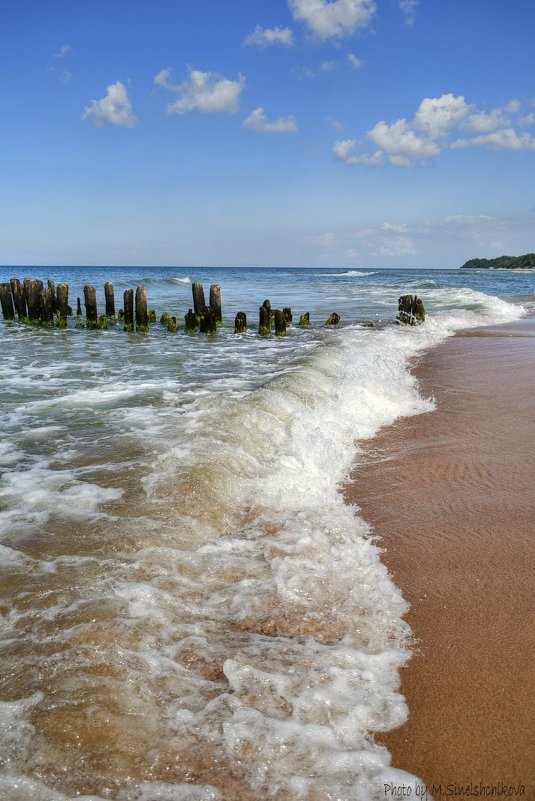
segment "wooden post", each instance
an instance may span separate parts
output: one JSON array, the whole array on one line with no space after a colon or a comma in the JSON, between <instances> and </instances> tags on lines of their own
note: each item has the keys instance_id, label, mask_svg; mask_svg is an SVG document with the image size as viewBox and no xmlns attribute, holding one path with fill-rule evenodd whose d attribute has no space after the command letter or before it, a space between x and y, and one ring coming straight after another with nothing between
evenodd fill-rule
<instances>
[{"instance_id":1,"label":"wooden post","mask_svg":"<svg viewBox=\"0 0 535 801\"><path fill-rule=\"evenodd\" d=\"M310 316L309 312L303 313L305 314L300 315L299 326L304 327L310 326Z\"/></svg>"},{"instance_id":2,"label":"wooden post","mask_svg":"<svg viewBox=\"0 0 535 801\"><path fill-rule=\"evenodd\" d=\"M10 281L11 290L19 321L24 321L27 317L27 309L23 286L18 278L12 278Z\"/></svg>"},{"instance_id":3,"label":"wooden post","mask_svg":"<svg viewBox=\"0 0 535 801\"><path fill-rule=\"evenodd\" d=\"M77 310L76 315L77 317L81 317L82 315L81 302L79 297L77 297Z\"/></svg>"},{"instance_id":4,"label":"wooden post","mask_svg":"<svg viewBox=\"0 0 535 801\"><path fill-rule=\"evenodd\" d=\"M200 318L206 305L205 302L204 292L202 284L198 282L192 282L192 289L194 312L198 322Z\"/></svg>"},{"instance_id":5,"label":"wooden post","mask_svg":"<svg viewBox=\"0 0 535 801\"><path fill-rule=\"evenodd\" d=\"M41 301L40 294L43 287L42 281L35 279L25 278L23 283L28 315L28 321L31 323L40 323L41 319Z\"/></svg>"},{"instance_id":6,"label":"wooden post","mask_svg":"<svg viewBox=\"0 0 535 801\"><path fill-rule=\"evenodd\" d=\"M11 283L0 283L0 300L3 316L5 320L14 320L15 314L11 289Z\"/></svg>"},{"instance_id":7,"label":"wooden post","mask_svg":"<svg viewBox=\"0 0 535 801\"><path fill-rule=\"evenodd\" d=\"M270 307L266 306L266 300L263 305L259 309L259 323L258 334L261 336L269 336L271 331L271 320L270 322L271 312Z\"/></svg>"},{"instance_id":8,"label":"wooden post","mask_svg":"<svg viewBox=\"0 0 535 801\"><path fill-rule=\"evenodd\" d=\"M292 315L291 308L287 307L284 307L283 310L282 309L285 318L286 324L291 324L293 319Z\"/></svg>"},{"instance_id":9,"label":"wooden post","mask_svg":"<svg viewBox=\"0 0 535 801\"><path fill-rule=\"evenodd\" d=\"M196 331L197 327L197 318L195 314L191 308L190 308L185 316L185 333L192 333Z\"/></svg>"},{"instance_id":10,"label":"wooden post","mask_svg":"<svg viewBox=\"0 0 535 801\"><path fill-rule=\"evenodd\" d=\"M275 332L277 336L286 336L286 320L284 312L278 309L275 309L274 312L275 328Z\"/></svg>"},{"instance_id":11,"label":"wooden post","mask_svg":"<svg viewBox=\"0 0 535 801\"><path fill-rule=\"evenodd\" d=\"M104 283L105 303L105 311L106 317L115 318L114 290L112 282L108 281Z\"/></svg>"},{"instance_id":12,"label":"wooden post","mask_svg":"<svg viewBox=\"0 0 535 801\"><path fill-rule=\"evenodd\" d=\"M140 332L145 332L149 331L148 320L147 296L145 287L142 285L137 287L135 297L135 308L136 330Z\"/></svg>"},{"instance_id":13,"label":"wooden post","mask_svg":"<svg viewBox=\"0 0 535 801\"><path fill-rule=\"evenodd\" d=\"M217 325L222 323L221 298L221 289L220 285L216 284L212 284L210 287L210 301L209 305L214 311Z\"/></svg>"},{"instance_id":14,"label":"wooden post","mask_svg":"<svg viewBox=\"0 0 535 801\"><path fill-rule=\"evenodd\" d=\"M246 314L243 312L238 312L235 318L235 333L243 333L247 332L247 325Z\"/></svg>"},{"instance_id":15,"label":"wooden post","mask_svg":"<svg viewBox=\"0 0 535 801\"><path fill-rule=\"evenodd\" d=\"M54 315L54 291L50 286L45 290L43 287L40 291L40 321L43 326L49 326L53 325Z\"/></svg>"},{"instance_id":16,"label":"wooden post","mask_svg":"<svg viewBox=\"0 0 535 801\"><path fill-rule=\"evenodd\" d=\"M56 309L56 295L55 282L49 278L47 283L48 287L48 292L51 297L51 301L53 313L55 313Z\"/></svg>"},{"instance_id":17,"label":"wooden post","mask_svg":"<svg viewBox=\"0 0 535 801\"><path fill-rule=\"evenodd\" d=\"M425 320L425 312L423 302L417 296L405 295L398 298L398 321L401 323L411 325L417 325L423 323Z\"/></svg>"},{"instance_id":18,"label":"wooden post","mask_svg":"<svg viewBox=\"0 0 535 801\"><path fill-rule=\"evenodd\" d=\"M67 317L69 313L68 298L68 285L63 283L58 284L56 292L56 309L57 313L65 317Z\"/></svg>"},{"instance_id":19,"label":"wooden post","mask_svg":"<svg viewBox=\"0 0 535 801\"><path fill-rule=\"evenodd\" d=\"M340 316L336 313L331 313L326 320L325 323L326 326L334 326L339 324L340 320Z\"/></svg>"},{"instance_id":20,"label":"wooden post","mask_svg":"<svg viewBox=\"0 0 535 801\"><path fill-rule=\"evenodd\" d=\"M134 331L134 294L132 289L126 289L124 293L124 331Z\"/></svg>"},{"instance_id":21,"label":"wooden post","mask_svg":"<svg viewBox=\"0 0 535 801\"><path fill-rule=\"evenodd\" d=\"M201 318L199 322L199 329L201 333L215 333L216 329L216 321L215 314L214 310L210 307L205 306L202 313Z\"/></svg>"},{"instance_id":22,"label":"wooden post","mask_svg":"<svg viewBox=\"0 0 535 801\"><path fill-rule=\"evenodd\" d=\"M168 317L167 324L168 331L172 333L176 333L178 329L177 320L175 316L171 316L173 317Z\"/></svg>"},{"instance_id":23,"label":"wooden post","mask_svg":"<svg viewBox=\"0 0 535 801\"><path fill-rule=\"evenodd\" d=\"M92 329L97 327L98 320L96 296L96 289L91 285L84 285L84 301L86 312L86 324L87 328Z\"/></svg>"},{"instance_id":24,"label":"wooden post","mask_svg":"<svg viewBox=\"0 0 535 801\"><path fill-rule=\"evenodd\" d=\"M156 311L153 309L148 311L148 322L151 323L156 323L157 321Z\"/></svg>"}]
</instances>

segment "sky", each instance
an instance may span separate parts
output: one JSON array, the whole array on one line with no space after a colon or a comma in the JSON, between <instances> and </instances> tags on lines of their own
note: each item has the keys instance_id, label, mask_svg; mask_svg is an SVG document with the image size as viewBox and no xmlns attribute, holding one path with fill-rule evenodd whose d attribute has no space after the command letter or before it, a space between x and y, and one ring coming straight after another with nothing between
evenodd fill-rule
<instances>
[{"instance_id":1,"label":"sky","mask_svg":"<svg viewBox=\"0 0 535 801\"><path fill-rule=\"evenodd\" d=\"M535 0L144 0L3 0L0 13L0 263L14 265L116 265L393 268L457 268L469 258L518 255L535 250Z\"/></svg>"}]
</instances>

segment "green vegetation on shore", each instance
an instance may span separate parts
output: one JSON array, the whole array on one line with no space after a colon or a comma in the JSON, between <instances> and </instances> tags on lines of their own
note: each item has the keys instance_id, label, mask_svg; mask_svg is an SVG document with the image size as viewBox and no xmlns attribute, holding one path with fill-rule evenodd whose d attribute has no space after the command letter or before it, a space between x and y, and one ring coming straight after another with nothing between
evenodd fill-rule
<instances>
[{"instance_id":1,"label":"green vegetation on shore","mask_svg":"<svg viewBox=\"0 0 535 801\"><path fill-rule=\"evenodd\" d=\"M535 269L535 253L529 253L524 255L516 257L508 256L503 256L492 259L487 259L477 258L471 259L461 266L461 270L470 268L475 269Z\"/></svg>"}]
</instances>

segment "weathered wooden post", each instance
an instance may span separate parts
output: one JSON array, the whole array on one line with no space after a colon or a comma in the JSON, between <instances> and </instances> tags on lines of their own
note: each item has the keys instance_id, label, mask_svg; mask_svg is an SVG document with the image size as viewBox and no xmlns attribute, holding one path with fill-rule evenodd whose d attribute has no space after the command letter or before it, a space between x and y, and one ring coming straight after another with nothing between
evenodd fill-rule
<instances>
[{"instance_id":1,"label":"weathered wooden post","mask_svg":"<svg viewBox=\"0 0 535 801\"><path fill-rule=\"evenodd\" d=\"M46 291L43 287L40 291L40 321L43 326L50 326L53 324L54 316L54 291L49 285Z\"/></svg>"},{"instance_id":2,"label":"weathered wooden post","mask_svg":"<svg viewBox=\"0 0 535 801\"><path fill-rule=\"evenodd\" d=\"M14 320L15 314L11 289L11 283L0 283L0 300L3 316L5 320Z\"/></svg>"},{"instance_id":3,"label":"weathered wooden post","mask_svg":"<svg viewBox=\"0 0 535 801\"><path fill-rule=\"evenodd\" d=\"M80 297L77 297L77 308L76 315L77 317L81 317L82 316L82 312L81 305Z\"/></svg>"},{"instance_id":4,"label":"weathered wooden post","mask_svg":"<svg viewBox=\"0 0 535 801\"><path fill-rule=\"evenodd\" d=\"M398 322L410 325L417 325L423 323L425 320L425 312L423 302L417 296L405 295L398 298Z\"/></svg>"},{"instance_id":5,"label":"weathered wooden post","mask_svg":"<svg viewBox=\"0 0 535 801\"><path fill-rule=\"evenodd\" d=\"M157 321L156 311L153 309L148 311L148 322L151 323L156 323Z\"/></svg>"},{"instance_id":6,"label":"weathered wooden post","mask_svg":"<svg viewBox=\"0 0 535 801\"><path fill-rule=\"evenodd\" d=\"M247 332L247 325L246 314L243 312L238 312L235 318L235 333L243 333Z\"/></svg>"},{"instance_id":7,"label":"weathered wooden post","mask_svg":"<svg viewBox=\"0 0 535 801\"><path fill-rule=\"evenodd\" d=\"M84 285L84 301L86 312L86 324L87 328L92 329L97 327L98 320L96 296L96 289L91 285Z\"/></svg>"},{"instance_id":8,"label":"weathered wooden post","mask_svg":"<svg viewBox=\"0 0 535 801\"><path fill-rule=\"evenodd\" d=\"M18 278L12 278L10 281L11 290L19 321L27 320L27 312L26 301L23 286Z\"/></svg>"},{"instance_id":9,"label":"weathered wooden post","mask_svg":"<svg viewBox=\"0 0 535 801\"><path fill-rule=\"evenodd\" d=\"M168 317L167 324L168 331L172 333L176 333L178 329L177 320L175 316L171 316L173 317Z\"/></svg>"},{"instance_id":10,"label":"weathered wooden post","mask_svg":"<svg viewBox=\"0 0 535 801\"><path fill-rule=\"evenodd\" d=\"M146 332L149 330L148 323L148 319L147 296L145 287L141 285L137 287L135 297L135 308L136 330L140 332Z\"/></svg>"},{"instance_id":11,"label":"weathered wooden post","mask_svg":"<svg viewBox=\"0 0 535 801\"><path fill-rule=\"evenodd\" d=\"M185 316L185 333L192 333L196 331L197 327L197 318L195 314L191 308L190 308Z\"/></svg>"},{"instance_id":12,"label":"weathered wooden post","mask_svg":"<svg viewBox=\"0 0 535 801\"><path fill-rule=\"evenodd\" d=\"M276 336L286 336L286 318L284 312L278 309L275 309L274 311L275 331Z\"/></svg>"},{"instance_id":13,"label":"weathered wooden post","mask_svg":"<svg viewBox=\"0 0 535 801\"><path fill-rule=\"evenodd\" d=\"M216 326L217 328L215 313L211 306L205 306L201 315L199 323L199 328L200 332L208 334L216 332Z\"/></svg>"},{"instance_id":14,"label":"weathered wooden post","mask_svg":"<svg viewBox=\"0 0 535 801\"><path fill-rule=\"evenodd\" d=\"M292 315L291 308L287 307L284 307L283 310L282 309L285 319L287 325L292 323L292 319L293 319Z\"/></svg>"},{"instance_id":15,"label":"weathered wooden post","mask_svg":"<svg viewBox=\"0 0 535 801\"><path fill-rule=\"evenodd\" d=\"M271 311L270 306L266 306L266 300L263 304L259 309L259 323L258 334L261 336L269 336L271 331Z\"/></svg>"},{"instance_id":16,"label":"weathered wooden post","mask_svg":"<svg viewBox=\"0 0 535 801\"><path fill-rule=\"evenodd\" d=\"M124 331L133 331L134 327L134 294L132 289L126 289L124 293Z\"/></svg>"},{"instance_id":17,"label":"weathered wooden post","mask_svg":"<svg viewBox=\"0 0 535 801\"><path fill-rule=\"evenodd\" d=\"M160 318L160 324L165 325L167 325L167 323L170 318L168 312L163 312Z\"/></svg>"},{"instance_id":18,"label":"weathered wooden post","mask_svg":"<svg viewBox=\"0 0 535 801\"><path fill-rule=\"evenodd\" d=\"M114 288L112 282L108 281L104 283L105 303L105 311L106 317L115 318Z\"/></svg>"},{"instance_id":19,"label":"weathered wooden post","mask_svg":"<svg viewBox=\"0 0 535 801\"><path fill-rule=\"evenodd\" d=\"M63 283L59 283L57 287L56 294L56 310L58 314L66 318L69 314L68 297L68 285Z\"/></svg>"},{"instance_id":20,"label":"weathered wooden post","mask_svg":"<svg viewBox=\"0 0 535 801\"><path fill-rule=\"evenodd\" d=\"M206 305L205 300L204 294L204 290L202 284L198 282L192 282L192 288L193 302L194 312L198 322L200 318Z\"/></svg>"},{"instance_id":21,"label":"weathered wooden post","mask_svg":"<svg viewBox=\"0 0 535 801\"><path fill-rule=\"evenodd\" d=\"M41 319L41 301L40 294L43 287L43 282L37 279L25 278L23 283L28 315L28 321L31 323L39 323Z\"/></svg>"},{"instance_id":22,"label":"weathered wooden post","mask_svg":"<svg viewBox=\"0 0 535 801\"><path fill-rule=\"evenodd\" d=\"M325 322L326 327L327 326L334 326L339 324L340 320L340 316L336 313L332 312L328 317Z\"/></svg>"},{"instance_id":23,"label":"weathered wooden post","mask_svg":"<svg viewBox=\"0 0 535 801\"><path fill-rule=\"evenodd\" d=\"M310 316L309 312L303 313L305 314L300 315L299 326L304 327L310 326Z\"/></svg>"},{"instance_id":24,"label":"weathered wooden post","mask_svg":"<svg viewBox=\"0 0 535 801\"><path fill-rule=\"evenodd\" d=\"M55 282L49 278L47 284L48 288L48 293L52 299L48 301L52 303L52 310L54 314L56 310L56 293Z\"/></svg>"},{"instance_id":25,"label":"weathered wooden post","mask_svg":"<svg viewBox=\"0 0 535 801\"><path fill-rule=\"evenodd\" d=\"M214 311L215 316L216 324L222 324L221 295L221 289L220 285L216 284L212 284L210 287L210 301L209 305Z\"/></svg>"}]
</instances>

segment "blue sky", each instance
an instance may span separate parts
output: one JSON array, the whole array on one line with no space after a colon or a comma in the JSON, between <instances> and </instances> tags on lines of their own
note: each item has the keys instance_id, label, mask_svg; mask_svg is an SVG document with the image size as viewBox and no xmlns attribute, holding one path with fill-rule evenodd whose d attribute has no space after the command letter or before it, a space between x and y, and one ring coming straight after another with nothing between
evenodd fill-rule
<instances>
[{"instance_id":1,"label":"blue sky","mask_svg":"<svg viewBox=\"0 0 535 801\"><path fill-rule=\"evenodd\" d=\"M375 267L456 267L473 256L517 255L535 249L535 2L529 0L186 0L4 0L0 17L0 264L209 265Z\"/></svg>"}]
</instances>

